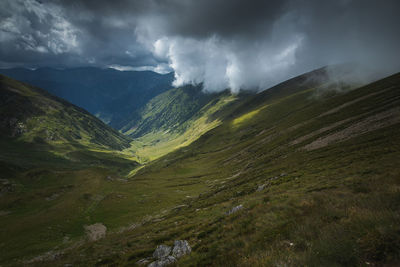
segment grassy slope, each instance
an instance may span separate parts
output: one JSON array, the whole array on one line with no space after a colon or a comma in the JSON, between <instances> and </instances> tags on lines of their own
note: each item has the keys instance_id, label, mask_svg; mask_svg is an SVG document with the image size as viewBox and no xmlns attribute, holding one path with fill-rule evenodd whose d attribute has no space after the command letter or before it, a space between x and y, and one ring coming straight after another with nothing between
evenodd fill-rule
<instances>
[{"instance_id":1,"label":"grassy slope","mask_svg":"<svg viewBox=\"0 0 400 267\"><path fill-rule=\"evenodd\" d=\"M395 108L399 106L400 74L362 88L345 93L322 92L319 82L307 80L304 76L291 80L254 97L248 96L222 110L223 114L211 112L210 119L225 118L217 126L189 145L150 163L140 170L129 180L120 179L115 169L94 168L72 171L68 165L63 172L46 170L42 172L22 171L12 181L16 183L15 191L0 199L0 209L3 213L0 228L1 247L9 252L1 255L0 264L21 265L21 259L29 259L50 249L60 250L64 253L54 260L35 263L52 266L73 263L77 265L105 265L120 264L133 265L139 259L150 256L158 244L170 244L177 239L188 239L193 249L193 254L180 260L179 265L252 266L278 265L309 266L362 265L369 263L398 263L399 251L399 195L400 125L380 122L395 122L399 115ZM306 145L334 133L350 133L346 129L390 109L393 114L367 125L387 126L370 132L350 131L352 138L310 151L305 150ZM106 239L96 242L82 242L83 224L103 222L109 231ZM241 203L244 209L229 216L224 213ZM60 195L53 200L45 200L55 193ZM266 189L257 192L257 187L264 184ZM349 105L336 110L343 102ZM7 165L8 171L12 172L12 165Z\"/></svg>"},{"instance_id":2,"label":"grassy slope","mask_svg":"<svg viewBox=\"0 0 400 267\"><path fill-rule=\"evenodd\" d=\"M385 263L395 265L399 262L400 241L400 179L400 153L399 95L400 89L400 73L367 86L345 93L321 93L319 86L304 86L286 95L279 95L274 90L248 100L245 105L233 112L234 116L209 132L190 145L155 161L139 171L128 183L143 191L141 200L130 208L135 211L153 208L146 213L154 217L137 218L125 224L135 223L140 225L121 234L114 232L102 241L82 244L79 248L66 251L64 255L49 265L66 263L108 265L114 263L132 265L139 259L150 256L157 244L170 244L177 239L188 239L193 248L192 254L180 260L179 265L250 266L280 265L301 266L348 266ZM313 150L305 150L306 145L333 135L345 138ZM224 213L241 203L244 208L236 213L228 216ZM373 123L349 132L349 128L369 121ZM113 203L104 201L103 206L113 207ZM375 124L382 127L368 132ZM255 190L264 183L266 187L260 191ZM392 116L383 116L388 110Z\"/></svg>"},{"instance_id":3,"label":"grassy slope","mask_svg":"<svg viewBox=\"0 0 400 267\"><path fill-rule=\"evenodd\" d=\"M135 138L130 148L125 151L134 153L142 163L149 162L181 147L187 146L206 132L220 124L223 119L222 114L225 109L230 108L237 103L240 97L232 95L227 92L216 94L206 94L201 91L201 86L188 86L184 87L171 89L164 93L150 100L140 114L140 119L134 122L134 126L127 127L125 133ZM218 116L213 116L218 113Z\"/></svg>"},{"instance_id":4,"label":"grassy slope","mask_svg":"<svg viewBox=\"0 0 400 267\"><path fill-rule=\"evenodd\" d=\"M93 116L84 110L49 94L43 90L21 83L1 75L0 76L1 111L2 121L0 126L3 134L15 137L22 141L28 142L45 143L56 145L65 143L78 145L120 150L129 146L130 139L126 137L109 127Z\"/></svg>"},{"instance_id":5,"label":"grassy slope","mask_svg":"<svg viewBox=\"0 0 400 267\"><path fill-rule=\"evenodd\" d=\"M311 88L317 85L325 90L329 87L338 86L337 82L327 83L328 77L327 73L333 74L338 77L347 75L352 70L347 66L332 66L328 69L322 68L286 81L268 90L268 94L262 93L256 95L252 93L242 93L238 95L233 95L227 91L220 93L204 93L201 86L187 86L179 88L174 88L151 99L140 112L139 116L132 120L121 130L126 134L135 138L130 147L124 151L129 154L134 153L139 161L144 164L190 144L208 131L219 125L228 118L232 118L241 112L246 111L249 107L254 108L264 103L265 97L276 98L289 95L305 88ZM137 173L135 169L132 174Z\"/></svg>"},{"instance_id":6,"label":"grassy slope","mask_svg":"<svg viewBox=\"0 0 400 267\"><path fill-rule=\"evenodd\" d=\"M0 75L0 228L0 265L12 258L33 255L46 251L67 239L76 240L83 234L82 224L89 223L103 212L95 207L102 197L114 188L106 181L115 180L117 184L123 184L125 180L117 179L139 164L130 157L119 150L129 146L130 139L112 129L85 111L51 95L40 89L16 81Z\"/></svg>"}]
</instances>

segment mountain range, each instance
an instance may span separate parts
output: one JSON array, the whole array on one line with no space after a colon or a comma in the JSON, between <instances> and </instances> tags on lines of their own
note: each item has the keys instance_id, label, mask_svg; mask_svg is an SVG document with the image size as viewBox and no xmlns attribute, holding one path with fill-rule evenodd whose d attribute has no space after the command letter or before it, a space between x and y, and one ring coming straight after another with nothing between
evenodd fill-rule
<instances>
[{"instance_id":1,"label":"mountain range","mask_svg":"<svg viewBox=\"0 0 400 267\"><path fill-rule=\"evenodd\" d=\"M0 69L0 73L15 79L44 89L50 93L85 109L116 129L123 127L126 121L135 116L135 112L147 103L150 99L171 88L171 84L173 79L173 73L166 74L162 75L151 71L119 71L111 68L105 69L90 67L83 67L81 68L62 69L46 68L30 69L22 68Z\"/></svg>"},{"instance_id":2,"label":"mountain range","mask_svg":"<svg viewBox=\"0 0 400 267\"><path fill-rule=\"evenodd\" d=\"M91 87L88 94L82 92L82 102L100 90L100 98L117 107L115 113L94 101L86 107L61 94L59 89L43 90L23 82L32 82L24 78L20 82L0 75L1 128L0 175L0 248L8 253L0 253L0 266L32 265L37 266L135 266L156 261L152 254L158 245L172 246L175 240L186 240L191 247L191 253L177 260L178 266L396 266L400 261L400 186L400 94L400 73L371 82L350 82L351 68L333 66L315 70L293 78L261 92L242 92L234 95L229 91L211 94L203 92L201 85L171 88L172 73L164 76L151 73L122 73L128 81L130 75L158 77L153 86L144 81L142 89L134 89L126 94L146 96L130 104L129 98L108 99L107 85L97 89L83 79L91 77L84 69L66 80ZM108 125L89 113L113 117ZM102 233L95 240L88 229L96 229ZM53 87L68 89L71 84L67 83ZM332 79L332 68L339 74ZM115 70L102 70L113 74Z\"/></svg>"}]
</instances>

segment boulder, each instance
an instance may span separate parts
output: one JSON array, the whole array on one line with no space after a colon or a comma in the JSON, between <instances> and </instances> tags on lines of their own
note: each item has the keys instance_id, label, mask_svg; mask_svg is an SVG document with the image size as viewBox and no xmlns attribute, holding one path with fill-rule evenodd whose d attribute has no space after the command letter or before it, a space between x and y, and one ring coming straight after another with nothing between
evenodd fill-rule
<instances>
[{"instance_id":1,"label":"boulder","mask_svg":"<svg viewBox=\"0 0 400 267\"><path fill-rule=\"evenodd\" d=\"M153 254L153 257L160 260L167 257L170 253L171 251L171 247L164 245L158 245L156 249Z\"/></svg>"},{"instance_id":2,"label":"boulder","mask_svg":"<svg viewBox=\"0 0 400 267\"><path fill-rule=\"evenodd\" d=\"M258 192L262 191L263 190L267 187L267 184L261 184L263 185L259 185L256 190Z\"/></svg>"},{"instance_id":3,"label":"boulder","mask_svg":"<svg viewBox=\"0 0 400 267\"><path fill-rule=\"evenodd\" d=\"M96 241L104 237L105 237L107 229L106 226L101 223L97 223L95 224L84 226L85 230L86 233L90 241Z\"/></svg>"},{"instance_id":4,"label":"boulder","mask_svg":"<svg viewBox=\"0 0 400 267\"><path fill-rule=\"evenodd\" d=\"M175 262L176 262L176 258L175 258L172 256L167 256L166 258L160 259L149 264L148 267L163 267L171 264Z\"/></svg>"},{"instance_id":5,"label":"boulder","mask_svg":"<svg viewBox=\"0 0 400 267\"><path fill-rule=\"evenodd\" d=\"M175 258L179 258L187 254L190 254L191 252L191 248L186 240L176 240L174 243L174 248L173 246L172 254Z\"/></svg>"}]
</instances>

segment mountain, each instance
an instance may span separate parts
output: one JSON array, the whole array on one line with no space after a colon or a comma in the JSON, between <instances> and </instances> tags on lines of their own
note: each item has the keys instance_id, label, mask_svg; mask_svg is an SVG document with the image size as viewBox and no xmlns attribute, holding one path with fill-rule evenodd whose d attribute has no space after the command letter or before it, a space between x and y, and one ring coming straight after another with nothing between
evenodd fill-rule
<instances>
[{"instance_id":1,"label":"mountain","mask_svg":"<svg viewBox=\"0 0 400 267\"><path fill-rule=\"evenodd\" d=\"M175 240L188 240L193 253L179 260L179 265L234 266L248 265L263 266L287 265L292 266L354 266L366 264L379 265L397 265L400 255L398 223L399 192L398 185L400 152L400 73L364 86L348 86L337 88L327 80L318 82L311 78L316 73L309 73L276 86L259 94L243 97L225 111L230 114L217 126L189 145L149 163L130 179L142 194L135 208L135 213L152 207L148 217L136 217L116 234L94 244L87 243L69 251L52 263L73 263L130 265L151 256L156 246L161 244L172 245ZM105 225L113 225L116 218L104 218ZM77 254L84 254L86 258L76 258Z\"/></svg>"},{"instance_id":2,"label":"mountain","mask_svg":"<svg viewBox=\"0 0 400 267\"><path fill-rule=\"evenodd\" d=\"M228 90L218 93L204 93L201 85L197 86L188 85L183 87L173 88L156 96L150 100L131 117L126 118L127 124L121 128L121 132L133 138L131 150L142 163L147 162L167 154L181 147L187 146L208 131L219 125L225 120L233 117L238 112L249 107L256 107L264 102L266 97L280 97L294 93L310 87L319 86L325 91L328 89L337 90L351 86L345 83L352 71L350 64L323 68L299 76L268 89L268 94L264 93L242 92L238 94L231 94Z\"/></svg>"},{"instance_id":3,"label":"mountain","mask_svg":"<svg viewBox=\"0 0 400 267\"><path fill-rule=\"evenodd\" d=\"M125 118L147 103L149 99L171 88L173 77L172 73L163 75L149 71L118 71L114 69L103 69L91 67L82 67L62 70L49 68L40 68L33 70L21 68L5 69L0 69L0 73L20 81L42 88L51 93L87 110L115 128L117 129L123 126Z\"/></svg>"},{"instance_id":4,"label":"mountain","mask_svg":"<svg viewBox=\"0 0 400 267\"><path fill-rule=\"evenodd\" d=\"M50 168L60 166L100 165L114 163L117 168L121 167L119 163L124 162L131 168L137 166L137 162L133 160L132 156L122 156L122 150L130 147L131 139L113 129L83 109L78 107L50 94L43 90L14 80L0 74L0 143L1 147L0 156L0 170L4 173L17 173L22 170L39 167Z\"/></svg>"},{"instance_id":5,"label":"mountain","mask_svg":"<svg viewBox=\"0 0 400 267\"><path fill-rule=\"evenodd\" d=\"M58 143L67 142L71 144L78 144L84 146L96 146L120 150L129 146L130 139L114 130L86 111L59 98L51 95L44 90L21 83L0 74L0 95L1 105L0 112L2 120L0 126L1 134L6 136L18 138L20 140L28 142L46 143Z\"/></svg>"},{"instance_id":6,"label":"mountain","mask_svg":"<svg viewBox=\"0 0 400 267\"><path fill-rule=\"evenodd\" d=\"M226 91L221 93L204 93L201 86L193 86L189 85L184 87L174 88L169 90L153 98L142 108L137 112L135 117L130 119L129 123L122 128L122 132L133 138L131 150L140 159L144 162L158 158L180 147L188 145L195 140L208 131L221 123L221 118L217 114L221 115L224 109L231 107L240 98Z\"/></svg>"},{"instance_id":7,"label":"mountain","mask_svg":"<svg viewBox=\"0 0 400 267\"><path fill-rule=\"evenodd\" d=\"M169 90L152 99L139 111L138 119L124 129L135 138L131 147L111 155L125 157L134 153L149 157L140 165L121 167L121 171L113 169L114 163L102 164L102 168L87 165L77 169L71 165L53 168L16 171L15 177L8 178L8 190L0 200L0 241L9 253L0 255L0 265L19 265L62 266L69 265L126 266L155 261L152 255L158 245L173 245L175 240L187 240L192 249L192 253L177 260L180 266L397 266L400 261L399 229L400 125L400 73L368 84L349 83L347 79L332 79L329 69L323 68L291 79L262 92L233 95L228 92L206 95L197 87L185 87ZM90 240L89 226L106 232L104 237L96 241Z\"/></svg>"},{"instance_id":8,"label":"mountain","mask_svg":"<svg viewBox=\"0 0 400 267\"><path fill-rule=\"evenodd\" d=\"M126 181L121 177L139 165L133 156L124 154L122 150L130 146L131 139L113 129L86 111L39 88L0 75L0 236L1 244L8 253L1 253L2 266L4 259L12 259L17 254L20 246L26 246L31 253L36 253L53 246L61 236L48 234L58 225L71 236L82 234L76 226L80 224L83 217L91 216L90 210L96 202L98 196L110 180L118 181L122 186ZM6 261L8 265L20 265L21 262Z\"/></svg>"}]
</instances>

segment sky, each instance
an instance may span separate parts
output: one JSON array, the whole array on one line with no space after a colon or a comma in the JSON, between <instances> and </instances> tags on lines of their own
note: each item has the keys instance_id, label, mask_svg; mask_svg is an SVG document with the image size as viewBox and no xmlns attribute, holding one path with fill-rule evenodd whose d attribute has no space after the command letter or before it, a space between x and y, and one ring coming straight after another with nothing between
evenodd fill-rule
<instances>
[{"instance_id":1,"label":"sky","mask_svg":"<svg viewBox=\"0 0 400 267\"><path fill-rule=\"evenodd\" d=\"M387 73L400 71L400 1L395 0L233 0L36 0L0 0L0 68L25 67L29 68L46 67L67 68L84 66L111 67L120 70L152 70L160 73L175 72L174 86L202 83L205 91L215 92L229 88L233 93L243 89L264 89L289 78L322 66L356 61L359 66L371 68Z\"/></svg>"}]
</instances>

